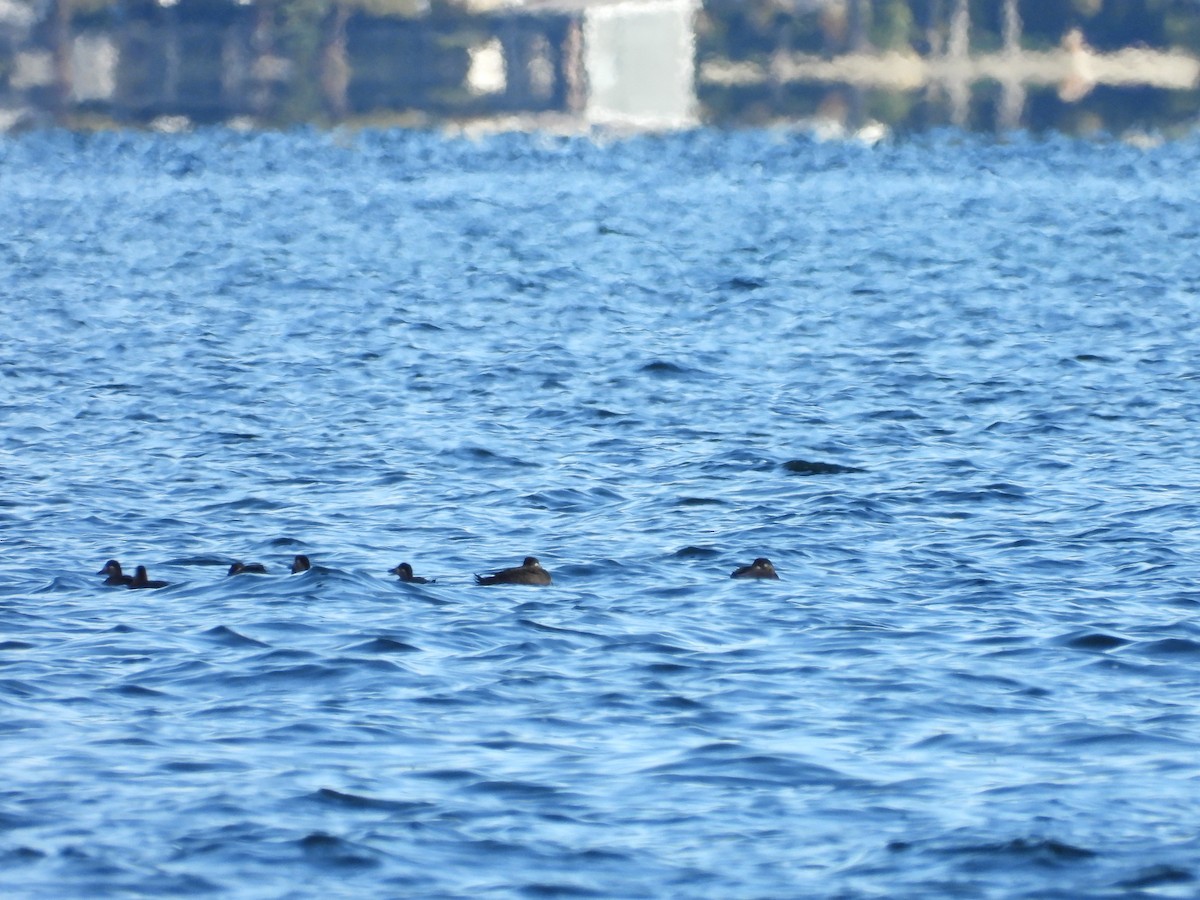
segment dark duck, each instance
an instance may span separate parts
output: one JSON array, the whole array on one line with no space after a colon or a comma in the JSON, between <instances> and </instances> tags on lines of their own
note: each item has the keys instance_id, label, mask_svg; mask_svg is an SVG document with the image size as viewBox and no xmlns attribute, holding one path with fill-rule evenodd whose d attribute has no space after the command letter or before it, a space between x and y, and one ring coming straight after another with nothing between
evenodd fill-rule
<instances>
[{"instance_id":1,"label":"dark duck","mask_svg":"<svg viewBox=\"0 0 1200 900\"><path fill-rule=\"evenodd\" d=\"M389 570L389 574L397 575L402 582L420 584L433 583L437 580L413 575L413 567L408 562L402 562L395 567Z\"/></svg>"},{"instance_id":2,"label":"dark duck","mask_svg":"<svg viewBox=\"0 0 1200 900\"><path fill-rule=\"evenodd\" d=\"M765 558L756 558L751 565L739 567L731 574L732 578L780 579L771 561Z\"/></svg>"},{"instance_id":3,"label":"dark duck","mask_svg":"<svg viewBox=\"0 0 1200 900\"><path fill-rule=\"evenodd\" d=\"M136 567L135 574L128 586L130 589L149 589L162 588L168 586L168 582L160 580L153 580L149 579L147 567L140 565Z\"/></svg>"},{"instance_id":4,"label":"dark duck","mask_svg":"<svg viewBox=\"0 0 1200 900\"><path fill-rule=\"evenodd\" d=\"M531 585L550 585L552 582L550 573L542 567L537 558L531 556L525 558L521 566L504 569L486 576L475 575L476 584L481 585L508 584Z\"/></svg>"},{"instance_id":5,"label":"dark duck","mask_svg":"<svg viewBox=\"0 0 1200 900\"><path fill-rule=\"evenodd\" d=\"M123 573L120 563L114 559L110 559L97 574L108 576L104 583L107 585L119 585L128 586L133 580L133 576Z\"/></svg>"}]
</instances>

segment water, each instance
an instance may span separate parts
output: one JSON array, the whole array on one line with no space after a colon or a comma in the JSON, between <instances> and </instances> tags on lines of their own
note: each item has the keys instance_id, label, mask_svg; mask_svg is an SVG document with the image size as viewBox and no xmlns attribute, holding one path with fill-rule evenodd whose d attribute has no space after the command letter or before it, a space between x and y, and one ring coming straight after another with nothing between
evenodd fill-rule
<instances>
[{"instance_id":1,"label":"water","mask_svg":"<svg viewBox=\"0 0 1200 900\"><path fill-rule=\"evenodd\" d=\"M1200 654L1198 526L1200 140L1149 148L1018 137L1005 144L948 133L872 148L784 133L703 131L614 141L504 135L469 142L426 133L105 135L29 134L0 142L0 258L6 316L0 339L0 699L0 855L7 895L894 897L1194 896L1200 876ZM478 588L470 578L530 555L554 572L552 588ZM105 588L94 574L110 556L174 583L160 592ZM727 574L759 555L775 561L780 582L733 582ZM403 559L437 584L404 586L386 572ZM233 559L267 563L269 575L224 577ZM311 555L314 571L286 574L293 554Z\"/></svg>"}]
</instances>

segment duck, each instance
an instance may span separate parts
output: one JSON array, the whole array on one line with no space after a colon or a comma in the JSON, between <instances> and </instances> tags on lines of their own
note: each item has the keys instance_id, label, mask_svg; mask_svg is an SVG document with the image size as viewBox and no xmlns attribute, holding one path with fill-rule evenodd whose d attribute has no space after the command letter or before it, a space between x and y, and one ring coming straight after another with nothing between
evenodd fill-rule
<instances>
[{"instance_id":1,"label":"duck","mask_svg":"<svg viewBox=\"0 0 1200 900\"><path fill-rule=\"evenodd\" d=\"M780 579L773 565L769 559L760 557L755 559L752 564L738 568L731 574L732 578Z\"/></svg>"},{"instance_id":2,"label":"duck","mask_svg":"<svg viewBox=\"0 0 1200 900\"><path fill-rule=\"evenodd\" d=\"M133 580L133 576L127 574L123 574L121 565L116 559L110 559L96 575L108 575L108 577L103 584L109 585L121 585L128 586Z\"/></svg>"},{"instance_id":3,"label":"duck","mask_svg":"<svg viewBox=\"0 0 1200 900\"><path fill-rule=\"evenodd\" d=\"M428 579L424 577L415 576L411 565L406 562L402 562L395 567L389 570L389 574L396 574L402 582L422 584L431 583L435 583L437 579Z\"/></svg>"},{"instance_id":4,"label":"duck","mask_svg":"<svg viewBox=\"0 0 1200 900\"><path fill-rule=\"evenodd\" d=\"M147 569L143 564L136 567L135 574L128 585L129 589L153 589L166 587L169 583L165 581L149 579Z\"/></svg>"},{"instance_id":5,"label":"duck","mask_svg":"<svg viewBox=\"0 0 1200 900\"><path fill-rule=\"evenodd\" d=\"M244 573L262 574L266 574L267 570L264 565L257 563L253 563L247 564L240 561L235 561L231 566L227 574L231 576Z\"/></svg>"},{"instance_id":6,"label":"duck","mask_svg":"<svg viewBox=\"0 0 1200 900\"><path fill-rule=\"evenodd\" d=\"M504 569L487 576L475 575L476 585L510 584L533 585L551 585L552 581L550 573L542 567L537 558L530 556L525 558L521 566Z\"/></svg>"},{"instance_id":7,"label":"duck","mask_svg":"<svg viewBox=\"0 0 1200 900\"><path fill-rule=\"evenodd\" d=\"M294 574L310 570L311 566L309 558L305 555L296 555L294 558L291 571Z\"/></svg>"}]
</instances>

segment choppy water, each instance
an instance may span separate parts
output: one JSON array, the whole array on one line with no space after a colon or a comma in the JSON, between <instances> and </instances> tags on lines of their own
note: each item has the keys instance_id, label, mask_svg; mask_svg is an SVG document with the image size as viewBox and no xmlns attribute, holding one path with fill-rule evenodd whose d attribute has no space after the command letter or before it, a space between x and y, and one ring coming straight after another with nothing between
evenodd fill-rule
<instances>
[{"instance_id":1,"label":"choppy water","mask_svg":"<svg viewBox=\"0 0 1200 900\"><path fill-rule=\"evenodd\" d=\"M1144 151L1115 144L935 137L875 149L773 133L697 133L611 142L515 135L470 142L421 133L244 135L215 131L186 136L28 134L0 142L0 486L0 861L7 895L888 897L1194 896L1200 887L1200 528L1197 523L1200 427L1200 138ZM470 574L513 564L530 553L555 573L552 588L474 588ZM105 588L93 573L111 556L174 584L158 592ZM728 572L760 555L776 562L780 582L733 582ZM402 585L385 572L403 559L437 585ZM267 563L269 575L224 577L233 559ZM295 552L319 564L306 575L284 574Z\"/></svg>"}]
</instances>

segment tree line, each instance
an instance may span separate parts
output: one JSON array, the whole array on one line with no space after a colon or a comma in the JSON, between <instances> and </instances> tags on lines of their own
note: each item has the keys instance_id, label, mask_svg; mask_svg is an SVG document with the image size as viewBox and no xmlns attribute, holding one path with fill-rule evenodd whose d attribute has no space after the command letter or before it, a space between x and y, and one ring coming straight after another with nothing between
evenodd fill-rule
<instances>
[{"instance_id":1,"label":"tree line","mask_svg":"<svg viewBox=\"0 0 1200 900\"><path fill-rule=\"evenodd\" d=\"M705 0L702 6L708 52L721 53L731 59L750 58L780 49L829 55L868 50L913 52L922 55L939 55L954 50L955 28L963 29L971 50L990 51L1016 46L1037 51L1059 45L1065 33L1078 29L1092 47L1103 52L1140 44L1153 48L1180 48L1200 53L1200 5L1194 0L825 0Z\"/></svg>"}]
</instances>

